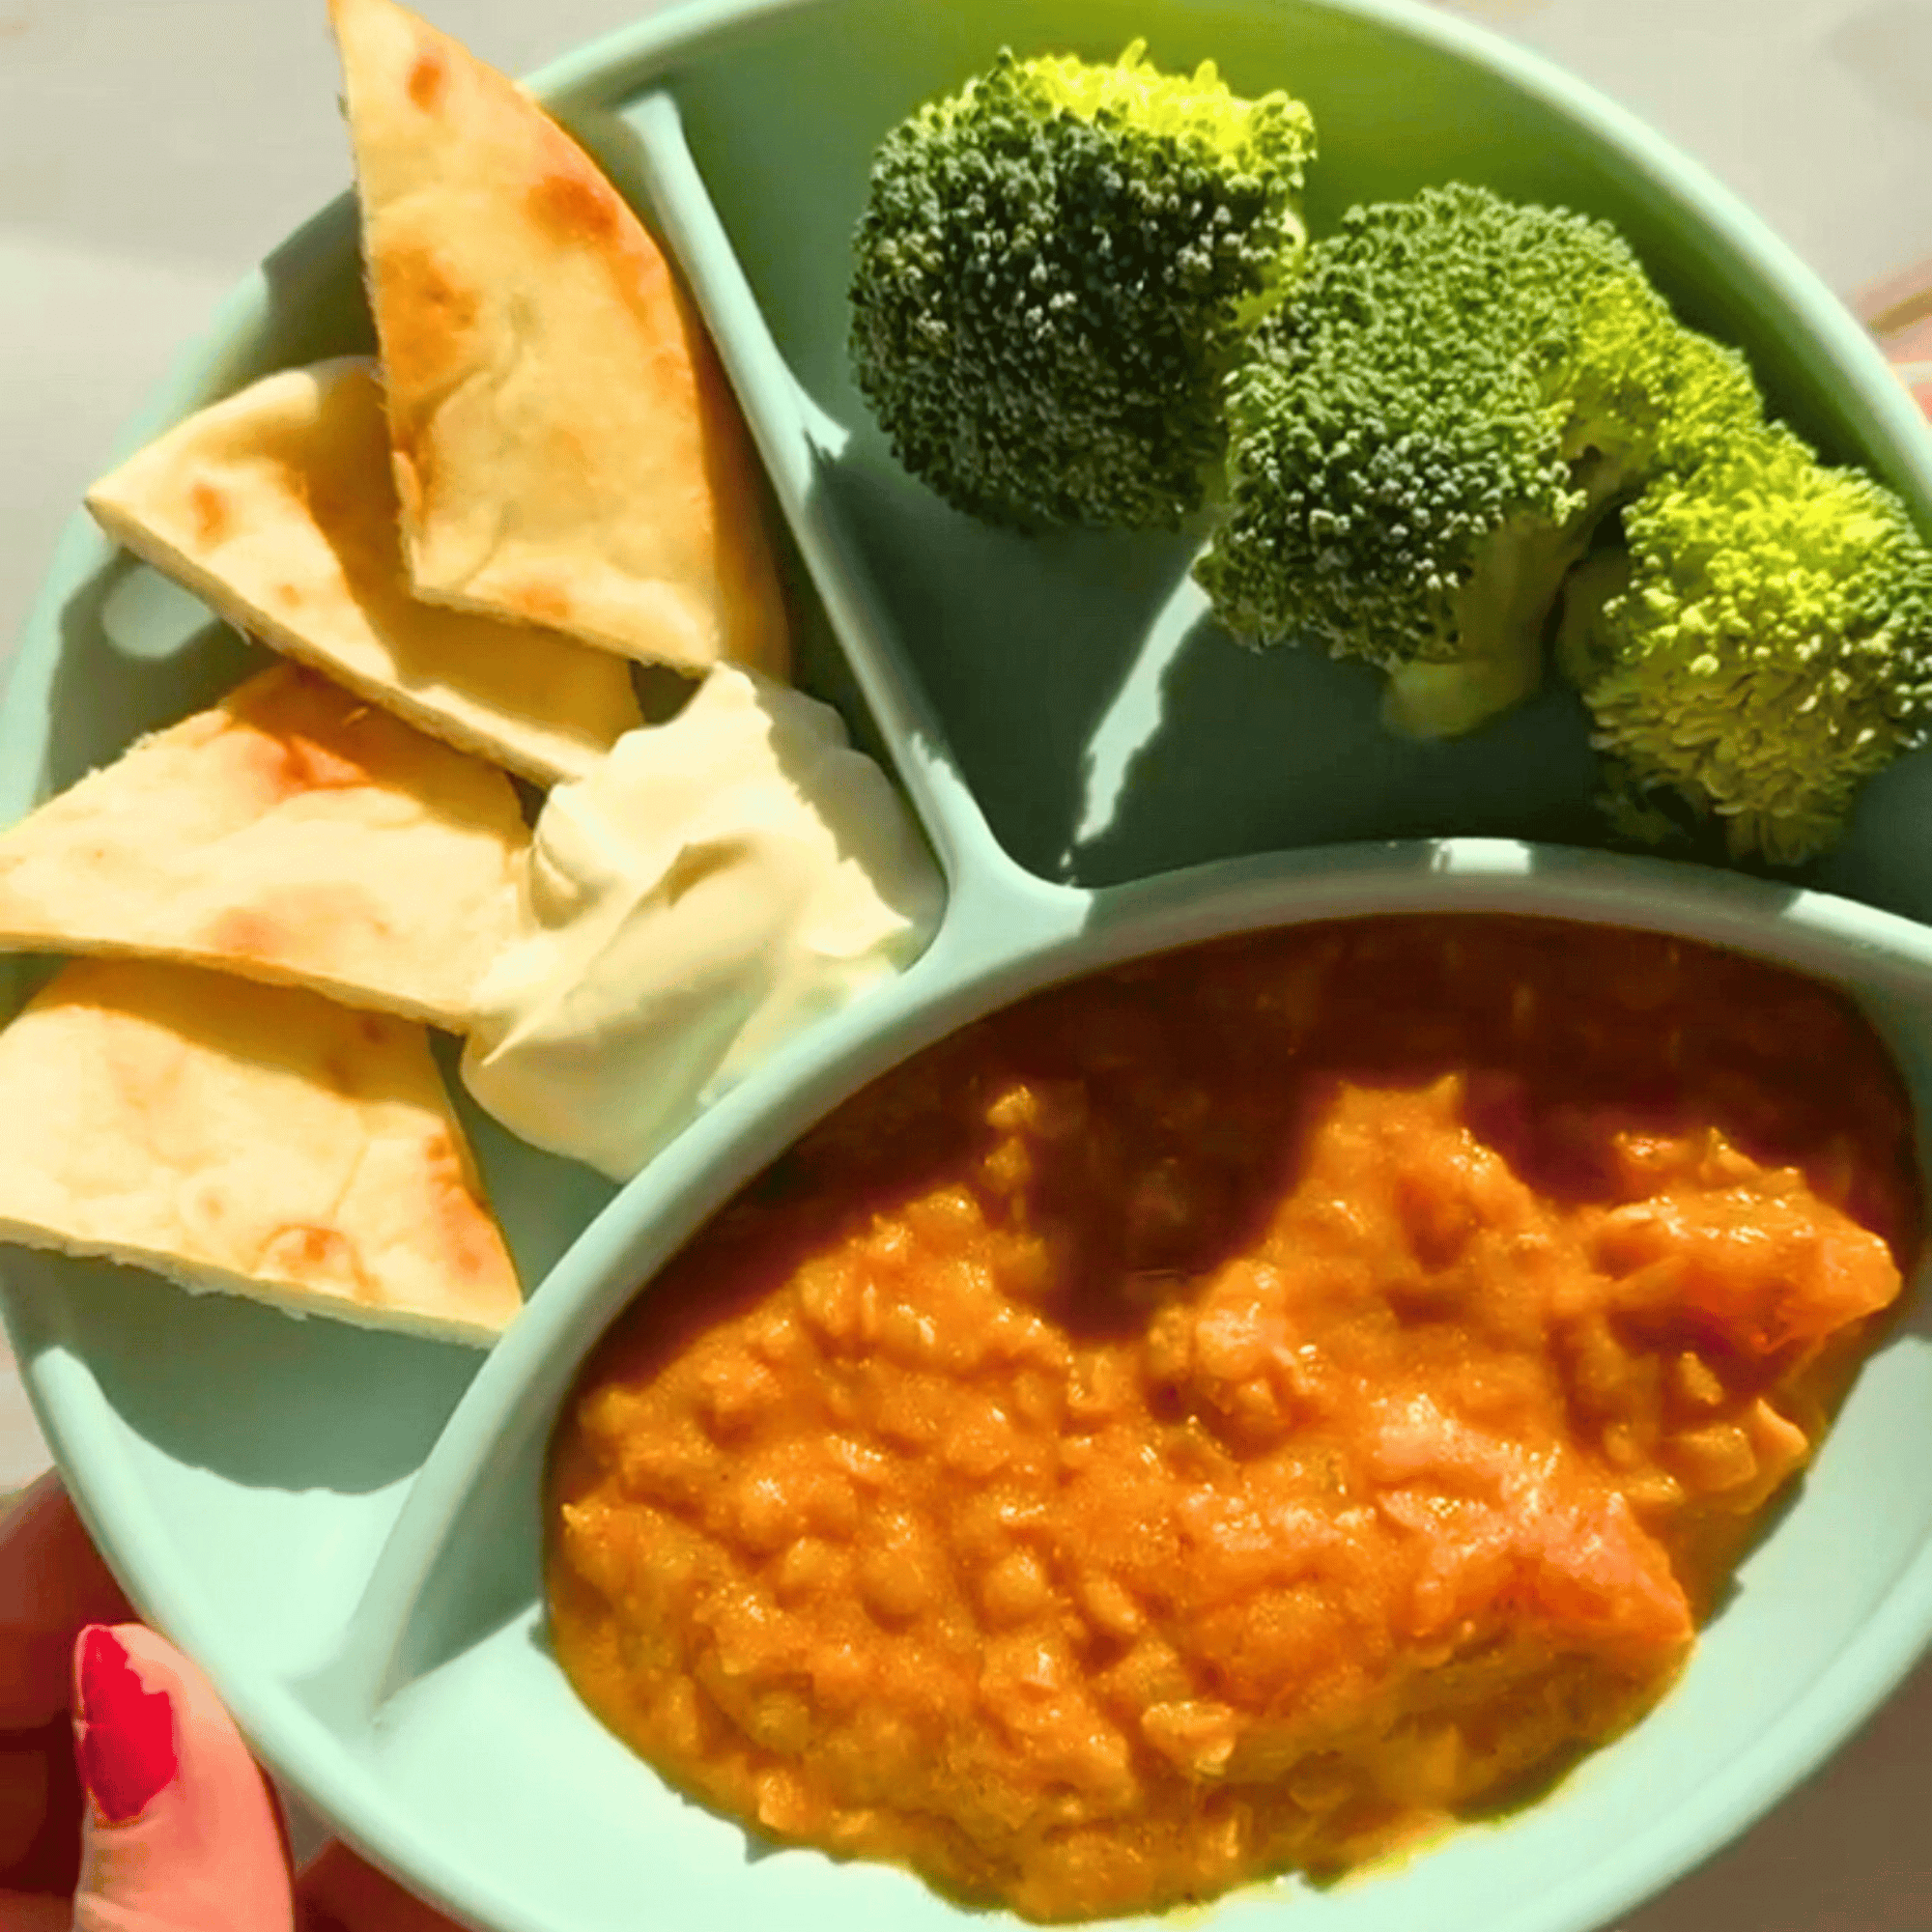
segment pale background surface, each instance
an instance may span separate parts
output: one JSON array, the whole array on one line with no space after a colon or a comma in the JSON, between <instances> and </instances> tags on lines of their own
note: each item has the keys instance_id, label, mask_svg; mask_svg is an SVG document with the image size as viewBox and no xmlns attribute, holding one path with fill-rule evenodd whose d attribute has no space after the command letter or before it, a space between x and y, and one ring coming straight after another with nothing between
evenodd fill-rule
<instances>
[{"instance_id":1,"label":"pale background surface","mask_svg":"<svg viewBox=\"0 0 1932 1932\"><path fill-rule=\"evenodd\" d=\"M322 0L0 0L0 659L10 649L58 530L122 423L242 270L348 180ZM1670 135L1756 206L1836 289L1848 293L1932 253L1932 0L1468 0L1463 8L1563 61ZM1732 1851L1624 1923L1623 1932L1929 1932L1932 1918L1932 1666L1927 1666L1832 1768ZM518 72L647 10L649 0L420 0L430 14L494 62ZM31 1478L46 1462L16 1382L0 1350L0 1493Z\"/></svg>"}]
</instances>

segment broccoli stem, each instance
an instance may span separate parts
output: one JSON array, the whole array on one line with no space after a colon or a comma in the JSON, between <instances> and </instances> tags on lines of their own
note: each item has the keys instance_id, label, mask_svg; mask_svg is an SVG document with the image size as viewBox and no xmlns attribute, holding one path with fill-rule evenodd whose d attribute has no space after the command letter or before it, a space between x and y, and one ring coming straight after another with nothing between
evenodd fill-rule
<instances>
[{"instance_id":1,"label":"broccoli stem","mask_svg":"<svg viewBox=\"0 0 1932 1932\"><path fill-rule=\"evenodd\" d=\"M1414 660L1389 668L1381 719L1387 728L1412 738L1431 740L1461 736L1532 696L1543 680L1545 633L1564 577L1585 553L1605 504L1594 501L1570 521L1554 526L1534 514L1508 518L1479 548L1470 575L1449 599L1460 654L1454 661Z\"/></svg>"}]
</instances>

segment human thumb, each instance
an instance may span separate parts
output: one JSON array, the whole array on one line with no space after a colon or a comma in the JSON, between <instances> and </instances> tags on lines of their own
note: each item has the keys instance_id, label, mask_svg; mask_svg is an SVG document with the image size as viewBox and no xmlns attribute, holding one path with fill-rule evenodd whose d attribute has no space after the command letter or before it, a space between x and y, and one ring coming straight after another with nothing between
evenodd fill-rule
<instances>
[{"instance_id":1,"label":"human thumb","mask_svg":"<svg viewBox=\"0 0 1932 1932\"><path fill-rule=\"evenodd\" d=\"M293 1918L288 1865L267 1783L209 1683L189 1662L148 1629L132 1625L85 1627L75 1643L73 1715L76 1756L88 1802L72 1923L75 1932L291 1932Z\"/></svg>"}]
</instances>

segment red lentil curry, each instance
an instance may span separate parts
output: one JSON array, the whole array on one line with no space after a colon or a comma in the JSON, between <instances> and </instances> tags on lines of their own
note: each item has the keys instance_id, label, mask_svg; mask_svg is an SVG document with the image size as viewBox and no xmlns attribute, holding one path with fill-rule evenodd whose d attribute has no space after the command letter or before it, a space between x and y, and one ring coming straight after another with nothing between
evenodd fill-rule
<instances>
[{"instance_id":1,"label":"red lentil curry","mask_svg":"<svg viewBox=\"0 0 1932 1932\"><path fill-rule=\"evenodd\" d=\"M776 1838L908 1863L949 1892L1053 1920L1157 1908L1288 1866L1331 1873L1520 1791L1633 1723L1672 1683L1754 1520L1817 1440L1830 1391L1899 1286L1918 1230L1909 1112L1891 1065L1855 1009L1824 988L1758 963L1660 937L1502 918L1423 917L1308 926L1168 955L1057 989L974 1026L887 1076L840 1109L701 1234L623 1318L584 1370L553 1445L549 1580L556 1652L592 1710L677 1784Z\"/></svg>"}]
</instances>

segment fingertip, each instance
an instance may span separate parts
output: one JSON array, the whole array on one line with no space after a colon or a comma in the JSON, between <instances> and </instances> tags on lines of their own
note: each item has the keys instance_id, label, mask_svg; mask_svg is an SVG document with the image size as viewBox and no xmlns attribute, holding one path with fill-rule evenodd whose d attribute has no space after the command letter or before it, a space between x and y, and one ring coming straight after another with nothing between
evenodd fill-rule
<instances>
[{"instance_id":1,"label":"fingertip","mask_svg":"<svg viewBox=\"0 0 1932 1932\"><path fill-rule=\"evenodd\" d=\"M73 1700L75 1746L80 1776L96 1818L106 1824L123 1824L139 1816L179 1773L175 1704L166 1688L151 1690L133 1664L128 1641L149 1634L135 1625L113 1629L96 1624L84 1628L75 1641L73 1656Z\"/></svg>"},{"instance_id":2,"label":"fingertip","mask_svg":"<svg viewBox=\"0 0 1932 1932\"><path fill-rule=\"evenodd\" d=\"M288 1870L268 1784L212 1687L194 1664L140 1624L84 1630L74 1646L76 1754L88 1798L80 1879L74 1897L74 1932L98 1932L144 1925L193 1926L197 1932L290 1932L292 1909Z\"/></svg>"}]
</instances>

